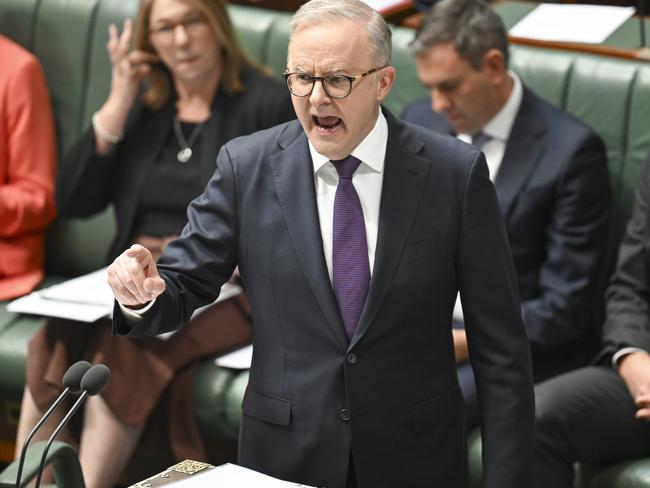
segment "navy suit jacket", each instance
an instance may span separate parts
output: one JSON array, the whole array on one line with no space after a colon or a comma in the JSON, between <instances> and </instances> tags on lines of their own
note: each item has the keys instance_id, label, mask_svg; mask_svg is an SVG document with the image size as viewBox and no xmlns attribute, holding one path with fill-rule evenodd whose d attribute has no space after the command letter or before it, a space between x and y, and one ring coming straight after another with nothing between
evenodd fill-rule
<instances>
[{"instance_id":1,"label":"navy suit jacket","mask_svg":"<svg viewBox=\"0 0 650 488\"><path fill-rule=\"evenodd\" d=\"M306 136L297 121L228 142L219 153L217 169L205 192L188 208L188 224L181 237L167 247L157 265L168 287L134 329L130 329L116 308L114 331L134 336L156 334L179 327L196 307L212 301L238 264L253 312L254 350L249 382L243 401L239 463L283 479L330 488L345 488L348 459L352 451L359 486L395 488L467 487L466 438L462 400L457 381L450 323L456 294L459 288L466 302L467 329L479 394L485 411L484 447L488 488L519 488L532 485L533 405L530 353L519 309L514 268L496 198L483 155L470 146L399 121L387 113L389 133L382 190L376 259L366 305L351 341L346 336L327 271L315 198L313 169Z\"/></svg>"},{"instance_id":2,"label":"navy suit jacket","mask_svg":"<svg viewBox=\"0 0 650 488\"><path fill-rule=\"evenodd\" d=\"M605 264L605 253L608 237L611 194L605 147L600 137L578 120L524 88L522 102L514 122L499 171L494 182L501 210L504 217L518 279L524 322L530 339L535 380L539 381L586 364L593 358L598 346L598 324L602 317ZM411 104L402 115L403 119L444 134L452 134L452 129L444 115L433 112L430 99Z\"/></svg>"}]
</instances>

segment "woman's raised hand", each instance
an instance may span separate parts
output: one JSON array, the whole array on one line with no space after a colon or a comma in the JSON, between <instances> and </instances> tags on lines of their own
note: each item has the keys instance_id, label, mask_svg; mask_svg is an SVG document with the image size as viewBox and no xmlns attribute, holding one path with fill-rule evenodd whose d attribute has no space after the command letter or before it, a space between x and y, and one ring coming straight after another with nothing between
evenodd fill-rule
<instances>
[{"instance_id":1,"label":"woman's raised hand","mask_svg":"<svg viewBox=\"0 0 650 488\"><path fill-rule=\"evenodd\" d=\"M133 32L133 24L131 18L124 21L122 32L118 34L118 27L114 24L109 25L109 40L107 44L107 49L112 67L111 89L109 96L109 100L128 112L131 108L138 93L139 83L142 78L150 69L150 64L158 61L157 55L149 52L138 50L129 51Z\"/></svg>"},{"instance_id":2,"label":"woman's raised hand","mask_svg":"<svg viewBox=\"0 0 650 488\"><path fill-rule=\"evenodd\" d=\"M96 152L101 155L107 153L113 144L120 139L123 133L127 118L138 94L140 80L151 69L150 64L158 61L158 57L152 53L139 50L129 51L133 32L133 24L131 19L125 19L121 35L114 23L109 26L109 40L107 44L107 49L112 68L110 95L93 119L93 125L95 132Z\"/></svg>"}]
</instances>

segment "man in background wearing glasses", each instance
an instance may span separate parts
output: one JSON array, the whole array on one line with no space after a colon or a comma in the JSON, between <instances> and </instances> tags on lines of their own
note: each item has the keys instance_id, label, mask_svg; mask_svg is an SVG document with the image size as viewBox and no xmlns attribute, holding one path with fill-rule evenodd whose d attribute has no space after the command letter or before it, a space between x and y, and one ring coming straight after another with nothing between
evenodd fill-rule
<instances>
[{"instance_id":1,"label":"man in background wearing glasses","mask_svg":"<svg viewBox=\"0 0 650 488\"><path fill-rule=\"evenodd\" d=\"M109 267L109 281L119 304L113 325L117 334L152 335L174 328L197 307L212 300L238 264L253 311L254 351L249 383L243 402L239 463L279 478L326 488L467 487L466 437L461 394L457 382L450 322L457 290L463 296L469 343L484 411L485 487L490 488L530 487L533 438L533 400L529 350L519 310L515 275L497 202L483 155L468 145L403 124L379 107L394 82L395 70L390 65L390 31L383 18L359 0L311 0L294 15L285 76L299 120L229 142L221 149L216 172L203 194L189 206L188 224L180 238L169 245L156 265L146 250L133 245Z\"/></svg>"}]
</instances>

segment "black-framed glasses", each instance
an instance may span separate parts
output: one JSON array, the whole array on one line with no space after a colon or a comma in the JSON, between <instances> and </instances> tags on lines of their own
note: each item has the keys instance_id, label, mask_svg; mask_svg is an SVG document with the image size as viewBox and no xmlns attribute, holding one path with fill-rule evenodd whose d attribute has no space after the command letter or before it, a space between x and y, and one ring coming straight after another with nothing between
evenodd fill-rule
<instances>
[{"instance_id":1,"label":"black-framed glasses","mask_svg":"<svg viewBox=\"0 0 650 488\"><path fill-rule=\"evenodd\" d=\"M387 66L382 66L370 70L355 76L351 76L340 74L331 74L324 76L314 76L300 72L286 72L282 75L285 77L289 91L294 95L300 97L304 97L309 96L312 92L316 81L321 81L324 90L329 97L336 99L341 99L347 97L350 93L352 89L352 85L354 81L376 72Z\"/></svg>"}]
</instances>

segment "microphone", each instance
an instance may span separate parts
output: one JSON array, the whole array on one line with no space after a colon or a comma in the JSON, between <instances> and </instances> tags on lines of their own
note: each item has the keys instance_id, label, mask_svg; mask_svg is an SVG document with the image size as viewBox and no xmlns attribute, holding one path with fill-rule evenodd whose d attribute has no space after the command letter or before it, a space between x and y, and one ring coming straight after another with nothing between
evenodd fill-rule
<instances>
[{"instance_id":1,"label":"microphone","mask_svg":"<svg viewBox=\"0 0 650 488\"><path fill-rule=\"evenodd\" d=\"M90 363L86 361L78 361L69 367L65 373L62 382L65 389L50 407L30 432L26 439L22 448L18 469L15 488L20 488L20 485L25 458L28 446L36 432L38 431L47 419L68 395L71 392L75 393L80 391L82 378L91 367Z\"/></svg>"},{"instance_id":2,"label":"microphone","mask_svg":"<svg viewBox=\"0 0 650 488\"><path fill-rule=\"evenodd\" d=\"M110 370L105 364L98 364L92 366L86 371L81 380L80 385L82 393L68 413L56 428L48 440L41 457L35 488L40 488L41 480L48 452L51 445L56 437L85 400L87 396L92 396L101 392L109 382L111 375Z\"/></svg>"}]
</instances>

